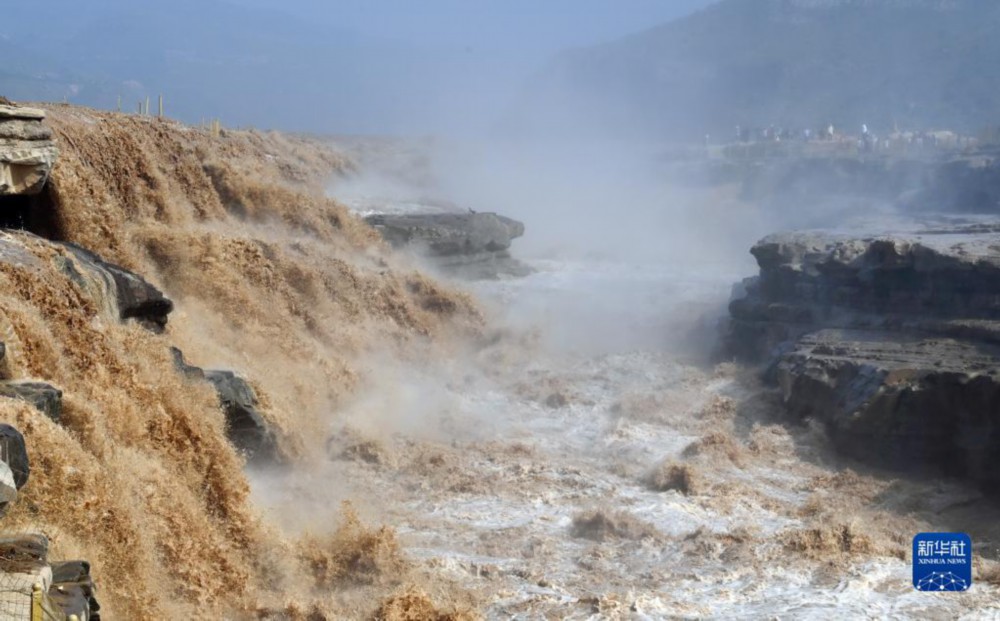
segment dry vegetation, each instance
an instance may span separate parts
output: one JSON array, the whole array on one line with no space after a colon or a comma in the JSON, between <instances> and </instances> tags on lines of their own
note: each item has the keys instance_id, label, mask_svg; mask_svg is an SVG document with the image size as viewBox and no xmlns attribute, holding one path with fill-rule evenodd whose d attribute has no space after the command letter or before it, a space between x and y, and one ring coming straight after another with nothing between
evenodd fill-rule
<instances>
[{"instance_id":1,"label":"dry vegetation","mask_svg":"<svg viewBox=\"0 0 1000 621\"><path fill-rule=\"evenodd\" d=\"M49 109L61 153L51 184L54 235L92 250L145 276L175 300L177 307L164 336L109 320L96 301L58 269L59 250L28 236L22 242L39 260L37 267L0 264L0 332L9 349L4 376L45 380L65 391L65 409L62 427L24 404L0 399L0 415L25 433L32 462L31 480L3 526L13 530L39 530L52 538L54 558L82 557L91 560L108 618L339 618L337 589L365 585L370 615L380 600L408 584L407 567L390 528L366 528L351 512L326 517L343 525L333 536L287 541L255 515L241 459L224 437L222 416L211 388L176 374L167 347L177 344L195 365L232 367L248 377L260 393L268 417L282 429L285 448L299 460L320 459L327 423L359 379L351 362L370 349L387 349L400 356L422 356L428 348L448 347L449 337L476 334L482 321L469 299L396 264L372 231L321 192L325 178L350 165L336 154L309 140L255 132L226 132L220 137L170 122L59 106ZM405 611L437 609L414 593L389 599L378 614L389 619L415 618Z\"/></svg>"}]
</instances>

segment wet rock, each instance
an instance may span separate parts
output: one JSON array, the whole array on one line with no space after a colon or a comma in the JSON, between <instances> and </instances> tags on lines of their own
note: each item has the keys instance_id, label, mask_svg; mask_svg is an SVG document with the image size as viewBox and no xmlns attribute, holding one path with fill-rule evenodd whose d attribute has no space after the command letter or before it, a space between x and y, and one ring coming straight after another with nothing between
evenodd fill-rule
<instances>
[{"instance_id":1,"label":"wet rock","mask_svg":"<svg viewBox=\"0 0 1000 621\"><path fill-rule=\"evenodd\" d=\"M252 460L273 460L276 455L276 447L274 437L268 425L256 408L257 400L253 391L247 382L230 371L220 370L207 370L205 374L206 379L213 383L219 396L220 402L226 415L227 433L231 441Z\"/></svg>"},{"instance_id":2,"label":"wet rock","mask_svg":"<svg viewBox=\"0 0 1000 621\"><path fill-rule=\"evenodd\" d=\"M765 378L780 386L789 414L824 422L837 449L860 459L902 469L931 469L973 480L992 490L1000 490L1000 474L989 466L1000 449L1000 249L993 224L955 226L916 226L899 233L865 236L816 232L769 236L752 249L760 267L760 277L743 283L730 306L730 322L726 339L730 353L742 359L765 364Z\"/></svg>"},{"instance_id":3,"label":"wet rock","mask_svg":"<svg viewBox=\"0 0 1000 621\"><path fill-rule=\"evenodd\" d=\"M257 409L257 399L253 390L247 382L231 371L221 370L205 370L187 363L181 351L176 348L170 348L174 359L175 367L187 377L211 382L217 392L226 420L227 438L252 462L272 462L280 460L275 433Z\"/></svg>"},{"instance_id":4,"label":"wet rock","mask_svg":"<svg viewBox=\"0 0 1000 621\"><path fill-rule=\"evenodd\" d=\"M67 561L52 564L52 585L48 592L50 599L60 607L66 615L76 615L82 621L100 621L100 606L96 597L96 588L90 573L90 564L86 561Z\"/></svg>"},{"instance_id":5,"label":"wet rock","mask_svg":"<svg viewBox=\"0 0 1000 621\"><path fill-rule=\"evenodd\" d=\"M1000 224L957 225L914 225L905 233L863 236L817 232L780 234L764 238L751 250L760 265L760 275L736 286L730 306L729 332L726 339L729 351L744 359L761 360L784 342L791 342L803 334L822 328L836 328L929 333L940 336L1000 343L1000 247L995 243Z\"/></svg>"},{"instance_id":6,"label":"wet rock","mask_svg":"<svg viewBox=\"0 0 1000 621\"><path fill-rule=\"evenodd\" d=\"M433 254L438 256L469 255L484 252L496 252L508 249L513 239L523 235L524 227L522 223L493 213L436 213L432 214L418 214L374 215L366 217L366 221L377 229L389 243L395 246L422 244Z\"/></svg>"},{"instance_id":7,"label":"wet rock","mask_svg":"<svg viewBox=\"0 0 1000 621\"><path fill-rule=\"evenodd\" d=\"M47 560L49 544L47 537L41 534L16 534L18 535L0 536L0 572L9 574L14 573L26 573L40 570L48 566ZM51 574L47 574L47 582L51 582Z\"/></svg>"},{"instance_id":8,"label":"wet rock","mask_svg":"<svg viewBox=\"0 0 1000 621\"><path fill-rule=\"evenodd\" d=\"M0 424L0 460L7 464L13 475L16 487L19 491L25 485L28 480L30 472L29 460L24 438L20 432L12 426L7 424Z\"/></svg>"},{"instance_id":9,"label":"wet rock","mask_svg":"<svg viewBox=\"0 0 1000 621\"><path fill-rule=\"evenodd\" d=\"M4 104L0 104L0 196L13 194L32 195L41 191L48 179L58 154L58 150L51 138L51 130L42 123L46 113L41 110Z\"/></svg>"},{"instance_id":10,"label":"wet rock","mask_svg":"<svg viewBox=\"0 0 1000 621\"><path fill-rule=\"evenodd\" d=\"M908 470L936 469L950 475L972 479L993 490L1000 490L1000 472L994 468L994 457L1000 449L1000 348L948 339L916 338L881 332L823 330L799 339L794 350L782 357L775 374L790 413L799 418L812 418L825 422L835 446L843 453L884 465Z\"/></svg>"},{"instance_id":11,"label":"wet rock","mask_svg":"<svg viewBox=\"0 0 1000 621\"><path fill-rule=\"evenodd\" d=\"M76 260L83 264L84 268L95 272L103 278L114 293L118 313L121 320L134 319L144 327L156 333L161 333L165 328L169 314L173 309L173 303L158 289L136 274L119 266L101 259L98 255L72 243L60 244L68 249ZM68 269L70 277L82 280L78 269Z\"/></svg>"},{"instance_id":12,"label":"wet rock","mask_svg":"<svg viewBox=\"0 0 1000 621\"><path fill-rule=\"evenodd\" d=\"M16 500L18 496L18 492L13 473L8 465L4 462L0 461L0 517L6 515L10 507Z\"/></svg>"},{"instance_id":13,"label":"wet rock","mask_svg":"<svg viewBox=\"0 0 1000 621\"><path fill-rule=\"evenodd\" d=\"M61 421L62 405L62 391L46 383L29 381L5 381L0 383L0 396L26 401L57 423Z\"/></svg>"},{"instance_id":14,"label":"wet rock","mask_svg":"<svg viewBox=\"0 0 1000 621\"><path fill-rule=\"evenodd\" d=\"M179 371L186 377L193 379L205 379L205 374L204 370L196 366L188 364L185 359L183 352L178 347L171 347L170 350L173 360L175 368Z\"/></svg>"},{"instance_id":15,"label":"wet rock","mask_svg":"<svg viewBox=\"0 0 1000 621\"><path fill-rule=\"evenodd\" d=\"M524 226L521 222L493 213L456 212L452 213L384 214L370 215L364 219L380 232L385 240L395 247L412 247L433 257L442 268L468 278L491 278L503 274L522 277L531 271L527 266L511 257L508 251L514 239L524 235Z\"/></svg>"}]
</instances>

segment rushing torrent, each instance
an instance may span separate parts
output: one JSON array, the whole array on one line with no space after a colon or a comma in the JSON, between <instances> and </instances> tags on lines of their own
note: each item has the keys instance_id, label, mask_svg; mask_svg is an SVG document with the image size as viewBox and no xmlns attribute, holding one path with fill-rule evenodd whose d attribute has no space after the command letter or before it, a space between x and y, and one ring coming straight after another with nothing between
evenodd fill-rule
<instances>
[{"instance_id":1,"label":"rushing torrent","mask_svg":"<svg viewBox=\"0 0 1000 621\"><path fill-rule=\"evenodd\" d=\"M904 477L836 458L821 428L782 418L778 394L732 363L707 364L683 338L706 305L722 306L738 274L602 260L534 260L528 276L452 286L417 273L365 223L323 192L326 179L352 165L319 142L269 133L202 130L160 120L58 106L47 111L59 157L24 232L6 234L0 270L0 334L5 345L2 380L35 380L61 392L61 411L56 418L21 400L0 398L3 419L23 431L31 459L31 478L2 524L7 531L47 534L53 558L87 558L107 618L446 619L529 617L580 618L913 616L957 616L997 612L998 563L986 554L977 559L977 589L956 600L921 597L908 586L906 552L912 532L1000 522L977 490L954 481ZM279 465L249 464L227 436L225 413L202 368L232 371L215 377L246 379L239 389L274 434ZM173 304L146 322L127 321L108 295L109 281L70 277L80 256L63 243L71 243L155 285Z\"/></svg>"}]
</instances>

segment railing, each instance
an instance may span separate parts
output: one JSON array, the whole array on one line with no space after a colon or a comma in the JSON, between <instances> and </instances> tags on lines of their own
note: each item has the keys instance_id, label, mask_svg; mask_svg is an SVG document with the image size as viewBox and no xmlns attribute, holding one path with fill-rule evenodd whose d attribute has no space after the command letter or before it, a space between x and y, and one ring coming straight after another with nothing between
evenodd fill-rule
<instances>
[{"instance_id":1,"label":"railing","mask_svg":"<svg viewBox=\"0 0 1000 621\"><path fill-rule=\"evenodd\" d=\"M49 598L45 592L41 583L36 583L32 586L31 603L31 612L30 621L81 621L77 615L73 614L67 617Z\"/></svg>"}]
</instances>

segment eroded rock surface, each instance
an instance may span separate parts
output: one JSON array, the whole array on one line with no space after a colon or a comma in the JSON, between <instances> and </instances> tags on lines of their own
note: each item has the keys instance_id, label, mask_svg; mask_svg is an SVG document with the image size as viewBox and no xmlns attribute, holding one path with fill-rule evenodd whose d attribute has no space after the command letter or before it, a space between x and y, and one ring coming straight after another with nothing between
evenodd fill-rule
<instances>
[{"instance_id":1,"label":"eroded rock surface","mask_svg":"<svg viewBox=\"0 0 1000 621\"><path fill-rule=\"evenodd\" d=\"M22 400L28 402L55 422L59 423L61 419L62 407L62 391L44 382L10 380L12 381L0 381L0 397L4 397Z\"/></svg>"},{"instance_id":2,"label":"eroded rock surface","mask_svg":"<svg viewBox=\"0 0 1000 621\"><path fill-rule=\"evenodd\" d=\"M386 240L395 246L422 243L434 254L440 256L502 251L509 248L513 239L523 235L524 228L522 223L493 213L442 213L438 214L372 215L365 220L378 229Z\"/></svg>"},{"instance_id":3,"label":"eroded rock surface","mask_svg":"<svg viewBox=\"0 0 1000 621\"><path fill-rule=\"evenodd\" d=\"M52 564L52 586L49 590L48 595L60 608L67 615L76 615L79 620L100 621L100 605L96 597L96 588L90 572L90 562L77 560Z\"/></svg>"},{"instance_id":4,"label":"eroded rock surface","mask_svg":"<svg viewBox=\"0 0 1000 621\"><path fill-rule=\"evenodd\" d=\"M175 365L186 377L211 382L218 394L220 405L225 415L227 436L234 446L246 455L248 461L269 462L277 461L279 456L275 434L257 408L258 402L252 387L244 380L231 371L223 370L205 370L186 362L182 352L176 348L171 348Z\"/></svg>"},{"instance_id":5,"label":"eroded rock surface","mask_svg":"<svg viewBox=\"0 0 1000 621\"><path fill-rule=\"evenodd\" d=\"M740 284L730 306L731 317L726 340L729 351L740 359L764 363L767 377L781 387L788 411L799 418L814 418L825 423L836 446L845 453L885 465L911 469L931 468L974 480L991 489L1000 489L1000 471L990 465L1000 446L1000 227L992 224L938 225L914 225L901 233L869 236L815 232L774 235L761 240L753 249L761 274Z\"/></svg>"},{"instance_id":6,"label":"eroded rock surface","mask_svg":"<svg viewBox=\"0 0 1000 621\"><path fill-rule=\"evenodd\" d=\"M43 124L45 111L0 103L0 196L15 194L35 194L41 191L47 181L59 151L52 140L51 130Z\"/></svg>"},{"instance_id":7,"label":"eroded rock surface","mask_svg":"<svg viewBox=\"0 0 1000 621\"><path fill-rule=\"evenodd\" d=\"M513 240L524 235L524 226L521 222L493 213L458 212L454 213L421 213L368 215L365 220L380 232L385 240L395 247L411 247L427 254L443 267L472 278L486 278L500 274L523 275L530 270L512 258L509 251Z\"/></svg>"},{"instance_id":8,"label":"eroded rock surface","mask_svg":"<svg viewBox=\"0 0 1000 621\"><path fill-rule=\"evenodd\" d=\"M115 306L120 320L134 320L144 327L156 333L162 332L167 324L169 314L173 309L173 302L169 299L157 288L137 274L112 263L105 261L94 253L72 243L63 243L62 245L70 251L79 265L104 281L106 290L113 294ZM64 266L66 272L80 283L86 285L79 270L68 264Z\"/></svg>"},{"instance_id":9,"label":"eroded rock surface","mask_svg":"<svg viewBox=\"0 0 1000 621\"><path fill-rule=\"evenodd\" d=\"M0 424L0 459L8 465L13 476L16 487L19 491L27 483L30 472L28 453L23 435L13 426L6 424Z\"/></svg>"},{"instance_id":10,"label":"eroded rock surface","mask_svg":"<svg viewBox=\"0 0 1000 621\"><path fill-rule=\"evenodd\" d=\"M29 232L17 230L0 230L0 263L31 273L36 271L39 278L45 277L44 273L50 266L45 261L53 262L58 271L81 287L111 319L123 321L134 320L144 327L154 332L162 333L174 304L157 288L137 274L103 259L97 255L74 244L48 241Z\"/></svg>"}]
</instances>

